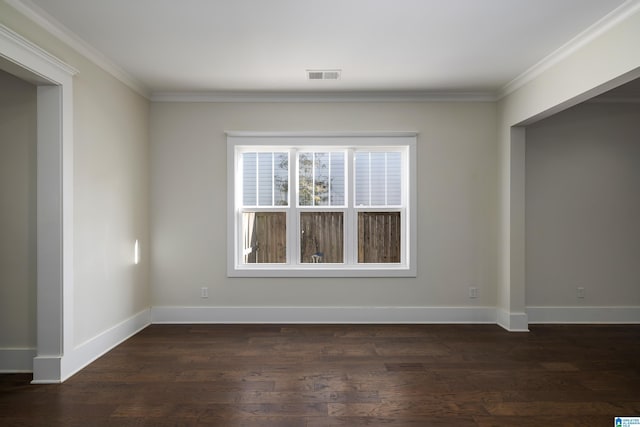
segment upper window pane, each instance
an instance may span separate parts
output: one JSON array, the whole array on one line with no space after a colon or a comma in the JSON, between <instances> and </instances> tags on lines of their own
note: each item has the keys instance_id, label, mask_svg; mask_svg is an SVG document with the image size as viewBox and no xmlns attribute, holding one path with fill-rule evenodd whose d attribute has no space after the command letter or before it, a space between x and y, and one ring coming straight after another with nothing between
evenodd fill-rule
<instances>
[{"instance_id":1,"label":"upper window pane","mask_svg":"<svg viewBox=\"0 0 640 427\"><path fill-rule=\"evenodd\" d=\"M345 154L341 152L331 152L331 170L330 193L330 206L341 206L345 205Z\"/></svg>"},{"instance_id":2,"label":"upper window pane","mask_svg":"<svg viewBox=\"0 0 640 427\"><path fill-rule=\"evenodd\" d=\"M402 205L402 156L400 152L388 152L386 155L386 186L387 190L386 197L386 205Z\"/></svg>"},{"instance_id":3,"label":"upper window pane","mask_svg":"<svg viewBox=\"0 0 640 427\"><path fill-rule=\"evenodd\" d=\"M369 169L371 178L370 179L370 200L369 205L376 206L385 206L386 204L386 165L386 153L373 152L375 153L369 153L370 168Z\"/></svg>"},{"instance_id":4,"label":"upper window pane","mask_svg":"<svg viewBox=\"0 0 640 427\"><path fill-rule=\"evenodd\" d=\"M299 184L298 203L301 206L344 206L345 202L345 152L300 152L298 155L298 166L299 170L298 177Z\"/></svg>"},{"instance_id":5,"label":"upper window pane","mask_svg":"<svg viewBox=\"0 0 640 427\"><path fill-rule=\"evenodd\" d=\"M258 153L258 206L273 206L273 198L274 182L273 178L274 174L273 167L273 153Z\"/></svg>"},{"instance_id":6,"label":"upper window pane","mask_svg":"<svg viewBox=\"0 0 640 427\"><path fill-rule=\"evenodd\" d=\"M257 205L257 153L244 153L242 156L242 172L243 206L253 206Z\"/></svg>"},{"instance_id":7,"label":"upper window pane","mask_svg":"<svg viewBox=\"0 0 640 427\"><path fill-rule=\"evenodd\" d=\"M402 156L400 152L375 152L359 151L355 153L355 202L356 206L398 206L402 204Z\"/></svg>"},{"instance_id":8,"label":"upper window pane","mask_svg":"<svg viewBox=\"0 0 640 427\"><path fill-rule=\"evenodd\" d=\"M289 175L289 160L288 153L274 153L274 205L280 206L284 206L288 205Z\"/></svg>"},{"instance_id":9,"label":"upper window pane","mask_svg":"<svg viewBox=\"0 0 640 427\"><path fill-rule=\"evenodd\" d=\"M242 154L242 196L243 206L284 206L288 205L288 153L284 152L247 152Z\"/></svg>"}]
</instances>

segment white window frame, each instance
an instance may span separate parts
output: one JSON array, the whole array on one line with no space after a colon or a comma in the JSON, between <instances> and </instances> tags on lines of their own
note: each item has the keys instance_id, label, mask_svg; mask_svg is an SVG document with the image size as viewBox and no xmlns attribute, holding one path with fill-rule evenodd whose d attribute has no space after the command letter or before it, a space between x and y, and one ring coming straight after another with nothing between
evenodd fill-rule
<instances>
[{"instance_id":1,"label":"white window frame","mask_svg":"<svg viewBox=\"0 0 640 427\"><path fill-rule=\"evenodd\" d=\"M228 237L227 272L228 277L417 277L417 193L416 132L367 132L313 133L267 132L227 132L227 207ZM236 181L239 177L241 152L294 150L305 151L329 151L333 149L348 150L345 165L347 171L345 179L345 206L298 206L297 193L297 154L292 152L289 159L289 189L287 206L250 208L253 211L288 211L287 222L287 262L283 264L270 264L264 263L246 264L242 263L242 221L241 217L242 195L236 188ZM403 184L403 205L396 207L355 207L353 151L359 150L402 151L408 170L404 171ZM356 233L348 231L350 227L357 229L358 211L402 211L401 263L357 263L357 252L353 248L358 246ZM344 212L344 263L300 263L299 258L300 212L323 211Z\"/></svg>"}]
</instances>

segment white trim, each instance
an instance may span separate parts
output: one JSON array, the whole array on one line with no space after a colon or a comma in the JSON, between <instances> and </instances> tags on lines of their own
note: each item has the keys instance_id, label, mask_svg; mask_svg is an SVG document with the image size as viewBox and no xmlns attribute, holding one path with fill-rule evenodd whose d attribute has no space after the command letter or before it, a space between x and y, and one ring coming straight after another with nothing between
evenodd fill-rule
<instances>
[{"instance_id":1,"label":"white trim","mask_svg":"<svg viewBox=\"0 0 640 427\"><path fill-rule=\"evenodd\" d=\"M38 355L33 360L33 369L34 375L31 384L56 384L61 383L61 376L62 356L56 355L46 356Z\"/></svg>"},{"instance_id":2,"label":"white trim","mask_svg":"<svg viewBox=\"0 0 640 427\"><path fill-rule=\"evenodd\" d=\"M558 323L571 324L575 323L586 324L640 324L640 306L603 306L567 307L558 306L554 307L527 307L527 311L530 324Z\"/></svg>"},{"instance_id":3,"label":"white trim","mask_svg":"<svg viewBox=\"0 0 640 427\"><path fill-rule=\"evenodd\" d=\"M404 92L392 91L356 91L334 92L302 92L298 91L286 92L232 91L221 91L219 92L154 92L149 99L153 102L180 102L213 103L252 102L298 102L302 103L321 102L493 102L497 100L494 92L446 92L424 91L408 91Z\"/></svg>"},{"instance_id":4,"label":"white trim","mask_svg":"<svg viewBox=\"0 0 640 427\"><path fill-rule=\"evenodd\" d=\"M150 95L147 87L141 82L133 77L114 63L102 53L90 45L49 14L29 0L4 0L10 5L26 17L85 57L142 96L148 99Z\"/></svg>"},{"instance_id":5,"label":"white trim","mask_svg":"<svg viewBox=\"0 0 640 427\"><path fill-rule=\"evenodd\" d=\"M37 346L38 356L33 359L34 380L60 379L62 357L73 345L73 225L73 76L77 71L4 26L0 26L0 55L14 65L21 74L38 82L37 93L38 114L37 121L37 253Z\"/></svg>"},{"instance_id":6,"label":"white trim","mask_svg":"<svg viewBox=\"0 0 640 427\"><path fill-rule=\"evenodd\" d=\"M417 273L417 164L416 156L418 132L394 131L381 132L369 131L346 132L342 131L326 132L279 132L227 131L227 173L227 230L227 277L416 277ZM404 241L401 262L397 264L358 264L354 258L357 248L352 242L354 229L347 226L345 234L345 255L344 264L328 264L300 263L297 257L298 249L288 250L288 261L282 264L245 264L241 262L243 249L238 244L241 240L242 231L238 214L240 207L240 196L237 189L236 180L239 167L239 153L244 147L252 151L256 146L277 147L288 150L292 156L293 147L304 146L331 146L350 151L361 148L384 147L402 152L404 161L407 168L403 177L403 206L398 208L403 214L403 231ZM299 206L291 200L290 205L282 208L289 212L289 223L287 236L288 240L288 248L300 248L295 244L299 230L291 226L293 219L298 218ZM347 196L350 201L344 206L335 208L346 213L347 217L358 210L352 198ZM295 188L296 169L290 167L289 176L290 188ZM348 174L352 165L346 163L345 169Z\"/></svg>"},{"instance_id":7,"label":"white trim","mask_svg":"<svg viewBox=\"0 0 640 427\"><path fill-rule=\"evenodd\" d=\"M526 313L511 313L501 309L497 309L496 312L497 320L497 324L505 329L510 332L528 332L528 319Z\"/></svg>"},{"instance_id":8,"label":"white trim","mask_svg":"<svg viewBox=\"0 0 640 427\"><path fill-rule=\"evenodd\" d=\"M64 357L62 363L61 381L64 381L100 357L112 349L151 324L151 309L145 309L131 317L108 329L87 341L79 345L69 354Z\"/></svg>"},{"instance_id":9,"label":"white trim","mask_svg":"<svg viewBox=\"0 0 640 427\"><path fill-rule=\"evenodd\" d=\"M150 309L146 309L114 326L73 349L62 357L58 356L39 356L34 359L34 364L38 364L42 365L40 370L44 372L52 372L55 374L48 377L41 376L33 379L32 384L46 384L61 383L112 349L131 337L150 324L151 314Z\"/></svg>"},{"instance_id":10,"label":"white trim","mask_svg":"<svg viewBox=\"0 0 640 427\"><path fill-rule=\"evenodd\" d=\"M393 264L367 264L349 265L339 268L333 268L328 264L301 264L295 267L289 265L285 267L279 267L287 264L271 264L267 267L258 264L244 265L236 267L234 262L232 269L227 272L227 277L258 278L298 278L313 277L336 278L379 278L383 277L402 278L415 278L417 275L417 266L406 267ZM416 251L410 250L410 255ZM231 253L227 256L231 259Z\"/></svg>"},{"instance_id":11,"label":"white trim","mask_svg":"<svg viewBox=\"0 0 640 427\"><path fill-rule=\"evenodd\" d=\"M77 69L53 56L41 48L10 29L4 25L0 23L0 42L7 43L6 47L11 49L15 54L11 55L12 52L8 52L4 49L0 50L0 56L8 59L13 62L17 62L15 56L20 56L29 55L40 60L43 66L47 65L72 76L78 73ZM37 71L30 69L28 70L40 76L44 77Z\"/></svg>"},{"instance_id":12,"label":"white trim","mask_svg":"<svg viewBox=\"0 0 640 427\"><path fill-rule=\"evenodd\" d=\"M49 369L54 362L50 356L61 357L71 346L73 335L72 317L73 301L73 223L72 219L73 205L73 180L66 177L65 168L73 170L73 162L66 162L68 141L63 135L71 130L66 128L64 105L66 104L63 86L57 85L42 85L37 87L37 277L37 341L38 357L47 356L47 363L34 362L34 379L48 378L60 372L59 366L51 371L42 372L39 368L45 366Z\"/></svg>"},{"instance_id":13,"label":"white trim","mask_svg":"<svg viewBox=\"0 0 640 427\"><path fill-rule=\"evenodd\" d=\"M598 104L600 103L605 104L640 104L640 96L635 95L629 96L613 96L601 95L603 96L598 96L590 99L584 102Z\"/></svg>"},{"instance_id":14,"label":"white trim","mask_svg":"<svg viewBox=\"0 0 640 427\"><path fill-rule=\"evenodd\" d=\"M417 137L419 132L413 131L225 131L225 135L232 137L261 137L268 138L272 137L277 138L336 138L344 137L349 138L355 137L374 138L382 137L384 138L405 137Z\"/></svg>"},{"instance_id":15,"label":"white trim","mask_svg":"<svg viewBox=\"0 0 640 427\"><path fill-rule=\"evenodd\" d=\"M35 348L12 348L4 349L0 348L0 373L22 373L33 372L33 360L37 352Z\"/></svg>"},{"instance_id":16,"label":"white trim","mask_svg":"<svg viewBox=\"0 0 640 427\"><path fill-rule=\"evenodd\" d=\"M640 11L640 0L627 0L621 5L589 27L521 74L499 89L496 95L497 100L501 99L515 91L538 77L543 73L566 58L573 54L581 48L631 16Z\"/></svg>"},{"instance_id":17,"label":"white trim","mask_svg":"<svg viewBox=\"0 0 640 427\"><path fill-rule=\"evenodd\" d=\"M203 307L161 306L151 308L152 318L152 324L165 323L172 324L191 323L277 323L298 324L311 323L334 324L427 324L431 323L492 324L496 324L495 308L491 307Z\"/></svg>"},{"instance_id":18,"label":"white trim","mask_svg":"<svg viewBox=\"0 0 640 427\"><path fill-rule=\"evenodd\" d=\"M218 91L196 92L152 92L140 81L132 76L41 8L29 0L3 0L19 12L87 58L142 96L155 102L494 102L508 95L531 81L590 42L640 10L640 0L628 0L569 41L496 91L385 91L306 92L302 91L281 92L275 91Z\"/></svg>"}]
</instances>

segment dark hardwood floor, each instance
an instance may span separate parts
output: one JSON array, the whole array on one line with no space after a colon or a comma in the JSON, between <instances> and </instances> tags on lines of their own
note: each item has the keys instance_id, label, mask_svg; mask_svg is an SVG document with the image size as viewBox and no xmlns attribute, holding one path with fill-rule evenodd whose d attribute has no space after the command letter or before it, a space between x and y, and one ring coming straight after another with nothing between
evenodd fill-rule
<instances>
[{"instance_id":1,"label":"dark hardwood floor","mask_svg":"<svg viewBox=\"0 0 640 427\"><path fill-rule=\"evenodd\" d=\"M531 326L530 333L510 333L491 325L152 325L60 385L29 385L30 374L0 375L0 426L237 426L320 427L343 426L581 426L613 426L613 416L640 416L640 326Z\"/></svg>"}]
</instances>

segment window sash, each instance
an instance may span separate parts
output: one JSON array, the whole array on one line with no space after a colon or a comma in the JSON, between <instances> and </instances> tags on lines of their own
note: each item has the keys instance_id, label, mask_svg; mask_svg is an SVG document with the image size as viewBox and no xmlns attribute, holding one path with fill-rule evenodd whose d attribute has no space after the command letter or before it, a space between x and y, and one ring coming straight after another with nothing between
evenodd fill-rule
<instances>
[{"instance_id":1,"label":"window sash","mask_svg":"<svg viewBox=\"0 0 640 427\"><path fill-rule=\"evenodd\" d=\"M341 153L345 161L343 178L345 182L345 197L346 204L342 207L328 205L303 205L297 204L285 206L240 206L240 217L249 212L286 212L287 217L286 258L285 263L255 263L239 262L244 268L261 268L253 265L280 267L285 268L289 266L307 268L306 264L317 264L303 261L301 218L303 214L330 212L343 212L342 245L343 262L317 263L318 264L330 264L332 268L338 266L349 267L381 265L385 267L391 265L404 265L407 261L407 252L401 241L407 241L406 232L406 210L404 206L377 204L357 204L357 181L355 177L357 170L357 156L364 153L369 159L373 153L383 157L390 153L404 154L405 148L373 147L364 146L357 149L329 149L322 147L310 150L294 147L269 147L273 150L264 152L270 154L287 152L289 161L296 158L296 166L288 169L288 186L295 189L287 196L299 201L300 186L297 182L302 174L298 156L319 153ZM359 222L359 213L375 213L398 212L400 216L401 231L400 260L396 262L362 262L359 248L361 248ZM404 158L400 158L402 174L406 175L407 162ZM400 195L399 200L406 200L405 185L399 187ZM244 164L244 155L254 153L249 149L238 152L243 159L239 162ZM239 259L244 259L246 248L242 247ZM312 265L318 269L328 268L324 265ZM237 173L244 180L245 173ZM346 191L348 187L352 188L351 192ZM241 228L239 236L244 234ZM241 201L244 205L244 194ZM244 190L244 182L240 185ZM373 184L368 180L367 185Z\"/></svg>"}]
</instances>

